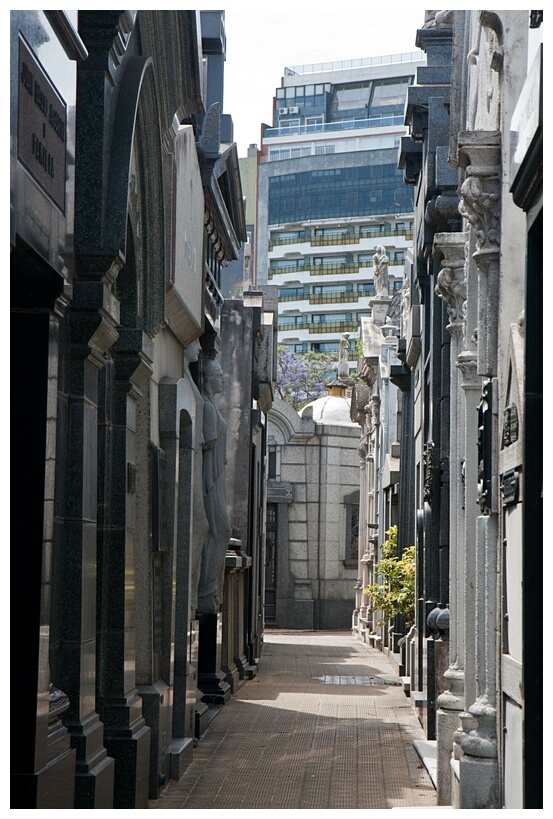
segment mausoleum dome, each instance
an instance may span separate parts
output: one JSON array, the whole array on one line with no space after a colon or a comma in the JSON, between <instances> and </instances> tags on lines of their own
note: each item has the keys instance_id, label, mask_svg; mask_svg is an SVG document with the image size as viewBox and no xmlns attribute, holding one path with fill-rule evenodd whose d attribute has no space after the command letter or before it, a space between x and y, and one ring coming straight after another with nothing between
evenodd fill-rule
<instances>
[{"instance_id":1,"label":"mausoleum dome","mask_svg":"<svg viewBox=\"0 0 553 819\"><path fill-rule=\"evenodd\" d=\"M319 398L303 407L299 412L300 416L309 408L313 408L313 418L316 423L322 424L356 426L351 420L350 415L350 399L344 396L330 395Z\"/></svg>"}]
</instances>

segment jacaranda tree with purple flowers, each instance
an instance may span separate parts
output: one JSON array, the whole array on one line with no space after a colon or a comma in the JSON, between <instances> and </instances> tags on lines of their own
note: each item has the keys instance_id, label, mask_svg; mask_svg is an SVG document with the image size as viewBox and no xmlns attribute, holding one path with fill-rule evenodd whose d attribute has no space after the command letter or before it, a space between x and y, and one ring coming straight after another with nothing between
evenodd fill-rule
<instances>
[{"instance_id":1,"label":"jacaranda tree with purple flowers","mask_svg":"<svg viewBox=\"0 0 553 819\"><path fill-rule=\"evenodd\" d=\"M337 357L338 353L328 354L314 352L296 353L288 349L283 345L279 345L277 353L277 367L276 390L278 397L289 402L297 410L324 394L326 390L326 384L336 378Z\"/></svg>"}]
</instances>

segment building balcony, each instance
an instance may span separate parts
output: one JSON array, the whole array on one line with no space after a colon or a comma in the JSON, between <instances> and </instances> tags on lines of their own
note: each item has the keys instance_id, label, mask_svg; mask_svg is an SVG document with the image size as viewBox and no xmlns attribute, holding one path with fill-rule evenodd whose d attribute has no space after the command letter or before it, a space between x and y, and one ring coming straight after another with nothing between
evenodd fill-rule
<instances>
[{"instance_id":1,"label":"building balcony","mask_svg":"<svg viewBox=\"0 0 553 819\"><path fill-rule=\"evenodd\" d=\"M404 116L402 112L401 114L395 114L379 115L364 119L343 120L332 122L297 125L285 125L278 127L265 129L263 133L263 140L274 138L285 137L308 134L325 134L353 130L379 128L404 125Z\"/></svg>"},{"instance_id":2,"label":"building balcony","mask_svg":"<svg viewBox=\"0 0 553 819\"><path fill-rule=\"evenodd\" d=\"M327 293L309 294L309 304L313 305L322 304L345 304L350 303L355 304L358 300L360 295L369 295L364 293L358 293L354 291L344 292L337 291L332 293Z\"/></svg>"},{"instance_id":3,"label":"building balcony","mask_svg":"<svg viewBox=\"0 0 553 819\"><path fill-rule=\"evenodd\" d=\"M306 320L302 323L297 323L293 321L283 323L279 323L277 326L277 332L295 330L308 330L309 326Z\"/></svg>"},{"instance_id":4,"label":"building balcony","mask_svg":"<svg viewBox=\"0 0 553 819\"><path fill-rule=\"evenodd\" d=\"M406 229L388 228L380 229L377 225L375 228L363 229L363 232L358 231L333 235L313 235L307 232L297 237L277 239L270 239L268 245L268 250L271 251L274 247L288 245L303 243L308 243L311 247L332 246L346 244L357 244L364 239L376 240L385 237L402 237L407 240L413 240L413 229Z\"/></svg>"},{"instance_id":5,"label":"building balcony","mask_svg":"<svg viewBox=\"0 0 553 819\"><path fill-rule=\"evenodd\" d=\"M288 267L281 270L277 269L270 269L268 272L268 279L271 280L278 276L308 275L314 277L329 275L339 277L343 275L350 275L363 274L366 279L365 269L372 269L372 262L363 262L355 265L328 265L306 266ZM405 264L405 259L400 260L393 260L389 262L389 268L403 268ZM394 275L399 275L399 271L389 270Z\"/></svg>"},{"instance_id":6,"label":"building balcony","mask_svg":"<svg viewBox=\"0 0 553 819\"><path fill-rule=\"evenodd\" d=\"M310 334L317 334L326 335L335 333L356 332L359 330L359 321L355 320L356 321L331 321L315 323L309 325L308 328Z\"/></svg>"}]
</instances>

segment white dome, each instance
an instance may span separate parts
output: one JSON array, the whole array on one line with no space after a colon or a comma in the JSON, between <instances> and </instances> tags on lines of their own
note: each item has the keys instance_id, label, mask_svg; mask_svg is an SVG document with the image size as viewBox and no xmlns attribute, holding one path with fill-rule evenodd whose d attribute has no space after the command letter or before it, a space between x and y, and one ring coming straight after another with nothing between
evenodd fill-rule
<instances>
[{"instance_id":1,"label":"white dome","mask_svg":"<svg viewBox=\"0 0 553 819\"><path fill-rule=\"evenodd\" d=\"M321 424L338 425L357 426L351 421L350 414L350 399L345 397L335 396L330 395L319 398L303 407L299 412L300 416L309 408L313 408L313 418L315 422Z\"/></svg>"}]
</instances>

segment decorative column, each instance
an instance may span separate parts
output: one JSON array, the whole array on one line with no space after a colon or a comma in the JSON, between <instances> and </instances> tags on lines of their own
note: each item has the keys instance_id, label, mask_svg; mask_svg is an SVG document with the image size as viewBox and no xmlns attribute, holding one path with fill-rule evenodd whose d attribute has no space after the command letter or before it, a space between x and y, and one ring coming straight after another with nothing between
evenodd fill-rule
<instances>
[{"instance_id":1,"label":"decorative column","mask_svg":"<svg viewBox=\"0 0 553 819\"><path fill-rule=\"evenodd\" d=\"M497 455L492 448L497 424L493 393L497 368L499 303L499 284L501 143L499 132L464 132L459 135L459 162L466 170L467 176L461 187L460 213L468 220L475 249L472 256L478 272L477 359L477 375L491 379L484 382L478 415L478 458L477 471L466 472L467 483L476 481L479 491L480 514L476 521L475 558L475 589L474 610L476 642L475 666L476 698L468 708L469 720L464 719L464 733L460 738L462 754L460 760L461 808L495 808L499 806L499 787L496 695L497 662L496 641L498 531L497 500L494 495L491 476L497 473Z\"/></svg>"},{"instance_id":2,"label":"decorative column","mask_svg":"<svg viewBox=\"0 0 553 819\"><path fill-rule=\"evenodd\" d=\"M368 495L369 503L368 525L369 535L368 539L369 547L370 568L369 575L369 584L375 583L374 567L379 559L378 549L380 532L379 507L380 453L380 441L379 437L380 427L380 399L378 393L373 393L369 401L368 412L370 420L369 452L368 456L369 470L369 491ZM377 615L375 610L367 614L370 621L369 633L373 636L373 646L375 645ZM382 635L384 628L380 626Z\"/></svg>"},{"instance_id":3,"label":"decorative column","mask_svg":"<svg viewBox=\"0 0 553 819\"><path fill-rule=\"evenodd\" d=\"M352 621L352 628L354 635L361 636L361 620L366 618L366 603L367 599L363 592L367 575L366 566L368 559L367 520L366 513L367 474L366 465L366 446L362 445L358 448L360 477L359 518L358 563L358 576L355 587L356 598Z\"/></svg>"},{"instance_id":4,"label":"decorative column","mask_svg":"<svg viewBox=\"0 0 553 819\"><path fill-rule=\"evenodd\" d=\"M449 666L443 676L448 689L437 697L437 785L438 805L450 805L452 801L451 759L455 733L460 723L459 717L464 708L464 601L460 585L463 576L464 542L460 534L460 521L464 503L462 477L462 446L464 427L464 419L460 369L456 365L458 357L463 349L463 336L466 295L465 260L466 235L462 233L441 233L434 236L434 255L436 259L442 258L435 291L446 304L449 320L447 328L451 336L450 349L451 364L450 373L450 441L449 448L450 478L449 487L450 495L449 546L450 550L449 571L449 604L450 608L449 649Z\"/></svg>"},{"instance_id":5,"label":"decorative column","mask_svg":"<svg viewBox=\"0 0 553 819\"><path fill-rule=\"evenodd\" d=\"M497 374L497 358L498 336L500 204L501 190L500 186L501 162L500 150L501 144L499 132L473 131L459 134L459 165L466 169L466 178L461 187L459 211L471 225L475 240L476 248L472 255L478 269L478 332L477 345L478 375L492 377Z\"/></svg>"},{"instance_id":6,"label":"decorative column","mask_svg":"<svg viewBox=\"0 0 553 819\"><path fill-rule=\"evenodd\" d=\"M365 625L367 606L367 597L362 593L368 581L368 562L367 495L368 491L367 474L367 453L368 449L367 432L367 403L369 396L369 388L367 384L361 383L355 385L352 391L350 416L353 421L359 424L362 430L361 441L357 451L359 458L360 482L358 528L358 575L355 586L355 606L352 616L352 631L354 635L365 639ZM372 373L372 367L368 371Z\"/></svg>"}]
</instances>

